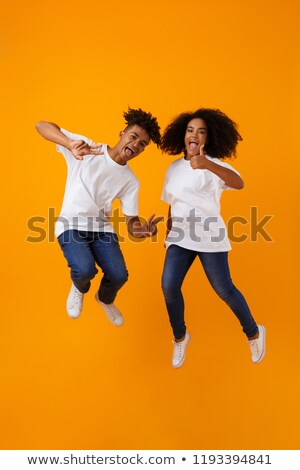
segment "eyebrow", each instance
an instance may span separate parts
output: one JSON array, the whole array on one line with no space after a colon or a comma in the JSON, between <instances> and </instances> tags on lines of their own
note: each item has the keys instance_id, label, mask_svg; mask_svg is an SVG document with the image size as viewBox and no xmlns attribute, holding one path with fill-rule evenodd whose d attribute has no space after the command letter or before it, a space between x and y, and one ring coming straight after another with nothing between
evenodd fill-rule
<instances>
[{"instance_id":1,"label":"eyebrow","mask_svg":"<svg viewBox=\"0 0 300 470\"><path fill-rule=\"evenodd\" d=\"M205 127L202 127L198 128L198 130L207 130L207 128ZM194 127L192 126L187 126L187 129L191 128L189 129L194 129Z\"/></svg>"},{"instance_id":2,"label":"eyebrow","mask_svg":"<svg viewBox=\"0 0 300 470\"><path fill-rule=\"evenodd\" d=\"M137 137L141 139L141 138L136 132L132 131L131 133ZM141 141L146 145L149 145L150 141L148 142L144 140Z\"/></svg>"}]
</instances>

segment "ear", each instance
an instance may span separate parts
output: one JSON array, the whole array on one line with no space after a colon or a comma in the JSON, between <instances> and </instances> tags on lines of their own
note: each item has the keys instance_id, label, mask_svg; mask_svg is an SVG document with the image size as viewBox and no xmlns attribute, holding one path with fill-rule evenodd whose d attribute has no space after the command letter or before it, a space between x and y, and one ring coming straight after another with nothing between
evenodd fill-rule
<instances>
[{"instance_id":1,"label":"ear","mask_svg":"<svg viewBox=\"0 0 300 470\"><path fill-rule=\"evenodd\" d=\"M120 139L124 134L124 131L120 131L119 135Z\"/></svg>"}]
</instances>

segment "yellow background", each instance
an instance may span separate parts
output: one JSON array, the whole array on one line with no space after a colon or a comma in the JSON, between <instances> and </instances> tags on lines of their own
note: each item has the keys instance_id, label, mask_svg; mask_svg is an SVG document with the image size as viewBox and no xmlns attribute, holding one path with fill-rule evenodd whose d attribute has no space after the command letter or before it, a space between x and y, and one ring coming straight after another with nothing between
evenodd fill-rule
<instances>
[{"instance_id":1,"label":"yellow background","mask_svg":"<svg viewBox=\"0 0 300 470\"><path fill-rule=\"evenodd\" d=\"M298 197L299 177L298 138L299 110L299 2L295 0L166 1L45 1L1 0L1 189L2 250L1 277L1 448L6 449L277 449L299 448L299 288ZM33 124L41 119L55 122L68 129L114 145L123 126L122 112L129 106L142 108L158 116L163 129L177 113L203 106L221 109L237 122L244 141L239 145L238 159L232 163L242 174L247 185L242 192L227 192L223 197L223 215L226 220L235 215L249 218L250 206L258 206L259 218L269 214L275 217L265 226L273 241L268 243L260 237L257 242L234 243L230 259L233 280L246 296L256 320L267 327L268 349L265 361L257 367L251 363L248 347L235 317L208 285L199 263L195 262L185 281L186 319L192 338L184 368L177 370L171 369L172 337L160 287L160 279L164 256L162 223L157 243L148 240L138 244L128 240L122 246L131 278L119 295L118 304L127 320L120 330L109 324L93 299L100 277L96 278L85 300L82 318L71 321L64 310L70 283L68 269L57 242L27 243L26 238L34 235L27 227L27 220L35 215L47 218L48 207L60 212L67 167L53 145L39 138ZM165 171L173 157L162 156L153 144L131 165L141 182L140 211L144 217L153 212L166 215L167 206L159 200ZM249 226L238 225L236 234L250 233Z\"/></svg>"}]
</instances>

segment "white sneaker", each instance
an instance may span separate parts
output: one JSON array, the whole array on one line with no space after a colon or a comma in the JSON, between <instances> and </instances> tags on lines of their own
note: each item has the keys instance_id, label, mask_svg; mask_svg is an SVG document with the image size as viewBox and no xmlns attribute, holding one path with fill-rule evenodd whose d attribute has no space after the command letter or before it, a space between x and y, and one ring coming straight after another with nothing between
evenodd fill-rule
<instances>
[{"instance_id":1,"label":"white sneaker","mask_svg":"<svg viewBox=\"0 0 300 470\"><path fill-rule=\"evenodd\" d=\"M265 355L266 351L266 329L264 326L258 325L259 335L257 339L248 340L252 355L252 362L259 364L263 359Z\"/></svg>"},{"instance_id":2,"label":"white sneaker","mask_svg":"<svg viewBox=\"0 0 300 470\"><path fill-rule=\"evenodd\" d=\"M185 337L183 341L177 342L173 339L174 348L173 352L172 361L172 365L175 369L181 367L184 362L185 358L185 351L191 336L187 331Z\"/></svg>"},{"instance_id":3,"label":"white sneaker","mask_svg":"<svg viewBox=\"0 0 300 470\"><path fill-rule=\"evenodd\" d=\"M96 301L101 305L109 321L112 323L116 326L122 326L124 322L124 319L121 313L117 307L112 303L110 304L106 304L99 300L98 293L98 291L95 295L95 297Z\"/></svg>"},{"instance_id":4,"label":"white sneaker","mask_svg":"<svg viewBox=\"0 0 300 470\"><path fill-rule=\"evenodd\" d=\"M74 284L72 284L67 300L67 302L66 306L69 317L75 319L79 317L81 313L83 304L83 300L84 294L83 294L76 288Z\"/></svg>"}]
</instances>

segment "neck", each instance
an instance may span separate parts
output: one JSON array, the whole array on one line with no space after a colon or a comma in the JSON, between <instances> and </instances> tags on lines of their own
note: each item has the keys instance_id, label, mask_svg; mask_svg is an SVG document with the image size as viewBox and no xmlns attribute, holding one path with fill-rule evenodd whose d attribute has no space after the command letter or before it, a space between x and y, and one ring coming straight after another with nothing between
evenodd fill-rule
<instances>
[{"instance_id":1,"label":"neck","mask_svg":"<svg viewBox=\"0 0 300 470\"><path fill-rule=\"evenodd\" d=\"M124 166L125 164L126 166L126 162L124 163L121 158L117 148L117 146L112 147L107 146L107 151L112 160L113 160L120 165Z\"/></svg>"}]
</instances>

